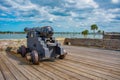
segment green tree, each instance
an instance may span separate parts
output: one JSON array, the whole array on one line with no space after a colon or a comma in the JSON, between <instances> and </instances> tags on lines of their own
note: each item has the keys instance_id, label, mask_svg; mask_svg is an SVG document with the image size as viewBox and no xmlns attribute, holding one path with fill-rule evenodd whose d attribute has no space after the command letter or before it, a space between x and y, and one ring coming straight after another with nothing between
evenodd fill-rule
<instances>
[{"instance_id":1,"label":"green tree","mask_svg":"<svg viewBox=\"0 0 120 80\"><path fill-rule=\"evenodd\" d=\"M97 32L98 34L102 34L102 30L98 30Z\"/></svg>"},{"instance_id":2,"label":"green tree","mask_svg":"<svg viewBox=\"0 0 120 80\"><path fill-rule=\"evenodd\" d=\"M104 35L104 31L102 30L98 30L97 33Z\"/></svg>"},{"instance_id":3,"label":"green tree","mask_svg":"<svg viewBox=\"0 0 120 80\"><path fill-rule=\"evenodd\" d=\"M97 33L101 34L103 32L100 30L98 30Z\"/></svg>"},{"instance_id":4,"label":"green tree","mask_svg":"<svg viewBox=\"0 0 120 80\"><path fill-rule=\"evenodd\" d=\"M91 26L91 30L93 30L94 35L93 35L95 39L95 34L96 36L95 31L96 30L98 30L98 26L96 24L92 24Z\"/></svg>"},{"instance_id":5,"label":"green tree","mask_svg":"<svg viewBox=\"0 0 120 80\"><path fill-rule=\"evenodd\" d=\"M83 32L82 30L82 35L84 35L84 39L85 37L86 39L89 32L88 30L84 30Z\"/></svg>"}]
</instances>

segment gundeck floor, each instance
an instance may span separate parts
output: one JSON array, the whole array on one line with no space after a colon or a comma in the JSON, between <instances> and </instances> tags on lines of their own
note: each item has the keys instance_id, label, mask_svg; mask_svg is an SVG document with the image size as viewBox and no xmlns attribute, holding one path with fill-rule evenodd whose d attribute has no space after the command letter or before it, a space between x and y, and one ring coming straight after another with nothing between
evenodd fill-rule
<instances>
[{"instance_id":1,"label":"gundeck floor","mask_svg":"<svg viewBox=\"0 0 120 80\"><path fill-rule=\"evenodd\" d=\"M66 59L62 60L56 59L54 62L49 60L42 61L39 65L32 65L32 64L28 62L18 54L4 52L0 52L0 80L120 80L120 51L116 51L99 49L82 47L67 46L63 46L67 51L69 53L66 57Z\"/></svg>"}]
</instances>

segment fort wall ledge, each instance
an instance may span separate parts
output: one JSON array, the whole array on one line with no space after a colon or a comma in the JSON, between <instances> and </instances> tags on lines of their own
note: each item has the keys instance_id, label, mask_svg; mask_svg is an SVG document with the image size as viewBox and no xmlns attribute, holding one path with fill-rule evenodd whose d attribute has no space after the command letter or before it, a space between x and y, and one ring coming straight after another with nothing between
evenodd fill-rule
<instances>
[{"instance_id":1,"label":"fort wall ledge","mask_svg":"<svg viewBox=\"0 0 120 80\"><path fill-rule=\"evenodd\" d=\"M116 50L120 50L120 39L91 39L85 38L87 39L83 38L66 38L64 41L64 45L68 45L81 46L94 47L102 48L107 49Z\"/></svg>"}]
</instances>

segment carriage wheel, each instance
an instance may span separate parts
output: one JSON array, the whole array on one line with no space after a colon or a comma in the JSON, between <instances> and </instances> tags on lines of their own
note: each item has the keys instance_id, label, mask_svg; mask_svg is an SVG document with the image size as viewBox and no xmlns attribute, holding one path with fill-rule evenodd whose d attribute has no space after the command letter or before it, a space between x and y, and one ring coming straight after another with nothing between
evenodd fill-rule
<instances>
[{"instance_id":1,"label":"carriage wheel","mask_svg":"<svg viewBox=\"0 0 120 80\"><path fill-rule=\"evenodd\" d=\"M67 53L64 49L63 53L64 51L64 54L59 56L59 59L64 59L66 57Z\"/></svg>"},{"instance_id":2,"label":"carriage wheel","mask_svg":"<svg viewBox=\"0 0 120 80\"><path fill-rule=\"evenodd\" d=\"M23 45L22 45L20 50L22 58L23 56L24 58L27 52L26 51L26 47Z\"/></svg>"},{"instance_id":3,"label":"carriage wheel","mask_svg":"<svg viewBox=\"0 0 120 80\"><path fill-rule=\"evenodd\" d=\"M33 64L38 65L39 63L39 59L38 52L35 50L34 49L31 53L31 57L32 61Z\"/></svg>"}]
</instances>

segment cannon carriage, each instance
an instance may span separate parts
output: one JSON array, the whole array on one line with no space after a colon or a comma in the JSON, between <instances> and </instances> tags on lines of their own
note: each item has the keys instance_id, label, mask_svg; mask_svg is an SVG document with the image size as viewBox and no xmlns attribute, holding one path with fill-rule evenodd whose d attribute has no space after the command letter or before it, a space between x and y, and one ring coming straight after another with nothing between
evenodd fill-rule
<instances>
[{"instance_id":1,"label":"cannon carriage","mask_svg":"<svg viewBox=\"0 0 120 80\"><path fill-rule=\"evenodd\" d=\"M20 48L19 46L18 53L20 53L22 57L26 57L26 59L30 61L34 64L39 64L39 61L42 60L46 59L50 59L54 60L55 58L64 59L67 53L61 46L61 44L56 40L55 39L53 36L54 32L52 27L50 26L46 26L42 27L30 28L25 28L24 31L27 32L27 37L26 35L27 41L27 46L26 48L23 44Z\"/></svg>"}]
</instances>

